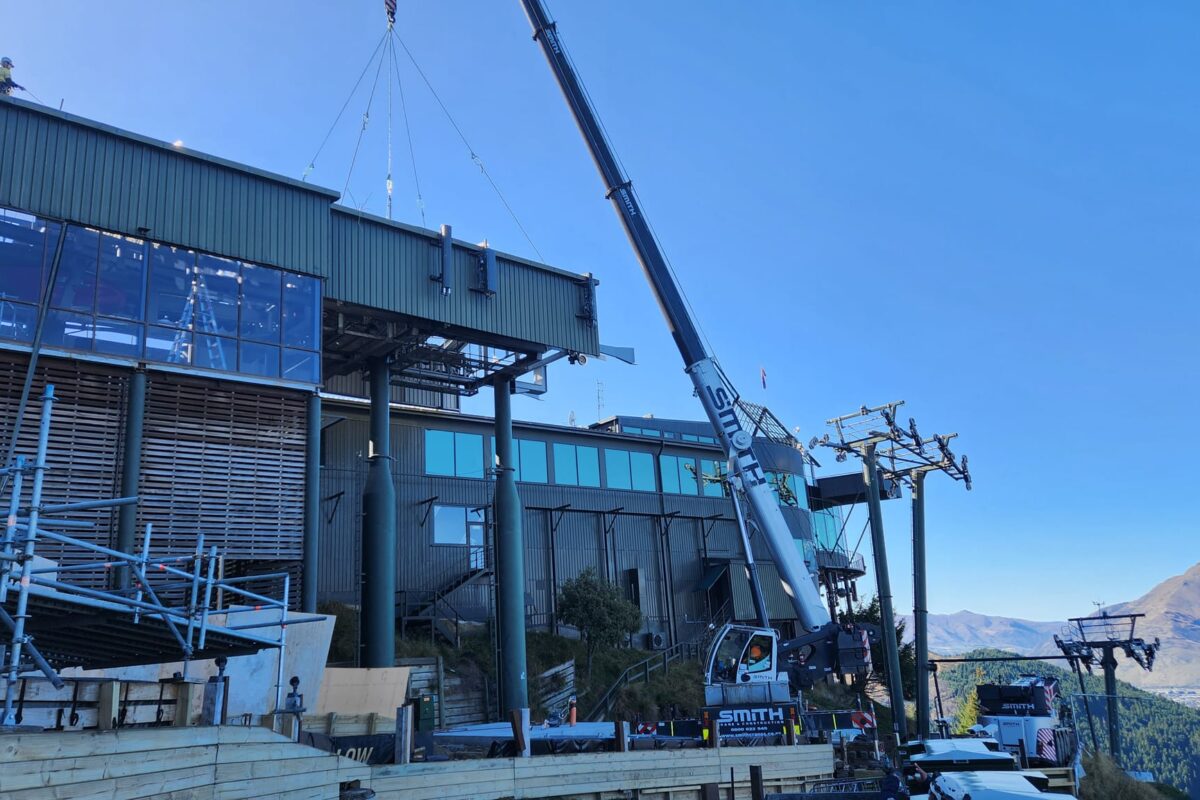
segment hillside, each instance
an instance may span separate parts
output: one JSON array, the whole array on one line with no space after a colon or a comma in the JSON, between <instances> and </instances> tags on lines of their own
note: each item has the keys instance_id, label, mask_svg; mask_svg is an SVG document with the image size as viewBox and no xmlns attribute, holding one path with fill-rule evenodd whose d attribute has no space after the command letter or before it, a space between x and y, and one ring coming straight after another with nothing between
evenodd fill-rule
<instances>
[{"instance_id":1,"label":"hillside","mask_svg":"<svg viewBox=\"0 0 1200 800\"><path fill-rule=\"evenodd\" d=\"M1179 788L1195 798L1200 798L1200 712L1119 681L1118 692L1122 699L1120 714L1125 769L1151 771L1157 780ZM1070 699L1078 695L1078 679L1069 671L1043 662L1021 661L979 664L986 683L1005 683L1024 673L1058 677L1063 697ZM938 673L943 696L958 706L974 688L976 664L957 664L942 667ZM1107 748L1103 701L1091 709L1095 719L1100 748ZM1083 706L1076 700L1070 703L1078 715L1077 726L1081 736L1091 742ZM1103 680L1100 675L1084 677L1088 694L1103 694ZM972 656L1007 655L991 649L971 652Z\"/></svg>"},{"instance_id":2,"label":"hillside","mask_svg":"<svg viewBox=\"0 0 1200 800\"><path fill-rule=\"evenodd\" d=\"M1121 678L1136 686L1162 694L1169 694L1194 705L1200 700L1200 562L1182 574L1165 580L1138 599L1108 607L1109 613L1144 613L1147 617L1139 622L1136 633L1146 639L1160 638L1163 646L1152 673L1135 668L1119 670ZM1053 635L1062 633L1066 621L1047 622L983 615L964 610L951 614L929 614L930 649L939 653L963 653L976 648L996 648L1025 655L1047 655L1059 652L1053 642ZM908 632L912 631L911 618L906 616Z\"/></svg>"}]
</instances>

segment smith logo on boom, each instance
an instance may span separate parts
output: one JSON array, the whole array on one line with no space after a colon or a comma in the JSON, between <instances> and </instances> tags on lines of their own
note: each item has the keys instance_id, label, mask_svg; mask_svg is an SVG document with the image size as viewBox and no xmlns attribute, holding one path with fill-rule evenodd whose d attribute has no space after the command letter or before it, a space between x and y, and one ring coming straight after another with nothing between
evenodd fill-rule
<instances>
[{"instance_id":1,"label":"smith logo on boom","mask_svg":"<svg viewBox=\"0 0 1200 800\"><path fill-rule=\"evenodd\" d=\"M785 718L783 708L758 707L754 708L724 709L719 712L717 720L721 723L740 723L783 722Z\"/></svg>"},{"instance_id":2,"label":"smith logo on boom","mask_svg":"<svg viewBox=\"0 0 1200 800\"><path fill-rule=\"evenodd\" d=\"M737 417L736 412L730 400L728 391L722 387L714 388L710 386L705 387L711 403L719 419L728 441L732 444L734 435L743 430ZM760 485L766 482L762 469L750 448L736 451L736 457L742 482L747 488Z\"/></svg>"}]
</instances>

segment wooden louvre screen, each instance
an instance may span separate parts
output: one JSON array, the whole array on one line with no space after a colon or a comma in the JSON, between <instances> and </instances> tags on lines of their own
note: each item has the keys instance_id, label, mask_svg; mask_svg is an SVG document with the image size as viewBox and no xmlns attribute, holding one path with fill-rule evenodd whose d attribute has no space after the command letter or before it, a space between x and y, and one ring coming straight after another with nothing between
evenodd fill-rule
<instances>
[{"instance_id":1,"label":"wooden louvre screen","mask_svg":"<svg viewBox=\"0 0 1200 800\"><path fill-rule=\"evenodd\" d=\"M154 550L180 555L194 551L197 534L203 533L206 549L214 544L226 559L277 563L269 569L286 569L284 562L299 561L302 552L305 437L305 401L302 394L279 389L152 373L148 384L142 455L140 527L152 522Z\"/></svg>"},{"instance_id":2,"label":"wooden louvre screen","mask_svg":"<svg viewBox=\"0 0 1200 800\"><path fill-rule=\"evenodd\" d=\"M42 357L39 362L15 453L34 461L41 414L41 399L47 382L55 385L55 399L42 500L48 504L104 499L118 494L119 470L126 378L120 371L97 364ZM28 364L28 355L0 351L0 447L7 449ZM107 546L115 536L116 512L110 509L74 513L71 518L92 523L93 528L63 530L72 537ZM43 540L37 543L37 554L65 565L98 561L97 554ZM107 583L103 571L70 573L71 582L97 588ZM31 475L27 475L23 496L28 504ZM46 519L44 526L54 531L53 519Z\"/></svg>"}]
</instances>

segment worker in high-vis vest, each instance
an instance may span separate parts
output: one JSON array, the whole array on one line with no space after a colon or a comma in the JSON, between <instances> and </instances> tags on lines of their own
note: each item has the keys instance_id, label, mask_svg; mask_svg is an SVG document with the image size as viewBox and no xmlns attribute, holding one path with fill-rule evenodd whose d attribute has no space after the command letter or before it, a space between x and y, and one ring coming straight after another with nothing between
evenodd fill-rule
<instances>
[{"instance_id":1,"label":"worker in high-vis vest","mask_svg":"<svg viewBox=\"0 0 1200 800\"><path fill-rule=\"evenodd\" d=\"M14 64L12 60L8 57L0 58L0 93L7 96L12 94L13 89L19 89L24 90L24 87L16 83L12 79L12 71Z\"/></svg>"}]
</instances>

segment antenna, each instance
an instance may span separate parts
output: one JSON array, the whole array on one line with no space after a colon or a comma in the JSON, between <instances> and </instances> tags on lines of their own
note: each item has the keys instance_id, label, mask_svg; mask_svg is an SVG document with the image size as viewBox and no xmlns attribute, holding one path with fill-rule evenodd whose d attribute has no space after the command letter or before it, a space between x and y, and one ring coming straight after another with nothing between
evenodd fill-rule
<instances>
[{"instance_id":1,"label":"antenna","mask_svg":"<svg viewBox=\"0 0 1200 800\"><path fill-rule=\"evenodd\" d=\"M568 421L568 427L576 427L576 415L574 410L569 412Z\"/></svg>"},{"instance_id":2,"label":"antenna","mask_svg":"<svg viewBox=\"0 0 1200 800\"><path fill-rule=\"evenodd\" d=\"M602 410L604 407L604 383L598 380L596 382L596 418L598 422L603 417Z\"/></svg>"}]
</instances>

